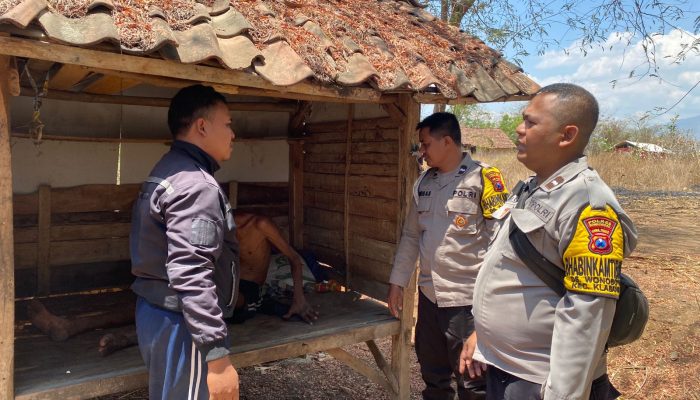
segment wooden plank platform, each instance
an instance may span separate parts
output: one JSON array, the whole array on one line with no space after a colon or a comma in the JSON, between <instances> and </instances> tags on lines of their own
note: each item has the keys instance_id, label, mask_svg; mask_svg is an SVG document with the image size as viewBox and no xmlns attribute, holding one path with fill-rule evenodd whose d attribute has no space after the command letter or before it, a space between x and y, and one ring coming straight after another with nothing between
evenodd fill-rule
<instances>
[{"instance_id":1,"label":"wooden plank platform","mask_svg":"<svg viewBox=\"0 0 700 400\"><path fill-rule=\"evenodd\" d=\"M319 306L320 318L313 326L297 321L286 322L276 317L258 315L242 324L230 326L233 344L232 362L237 368L340 347L400 333L400 322L389 314L385 306L376 301L353 292L309 294L309 302ZM45 335L22 334L17 337L15 344L15 399L83 399L147 386L147 376L137 347L121 350L107 357L101 357L97 351L98 338L109 330L84 333L61 343L51 342ZM83 300L67 299L61 301L69 308L75 307L77 303L88 304ZM117 297L125 294L109 294Z\"/></svg>"}]
</instances>

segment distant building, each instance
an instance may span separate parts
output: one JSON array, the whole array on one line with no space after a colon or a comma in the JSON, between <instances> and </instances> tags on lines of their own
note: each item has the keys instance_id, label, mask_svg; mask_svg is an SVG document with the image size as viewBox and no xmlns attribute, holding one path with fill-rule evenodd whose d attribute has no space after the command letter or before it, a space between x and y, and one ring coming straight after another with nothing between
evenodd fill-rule
<instances>
[{"instance_id":1,"label":"distant building","mask_svg":"<svg viewBox=\"0 0 700 400\"><path fill-rule=\"evenodd\" d=\"M499 128L475 128L461 127L461 138L462 144L465 150L468 150L472 153L479 151L513 151L516 147L512 140Z\"/></svg>"},{"instance_id":2,"label":"distant building","mask_svg":"<svg viewBox=\"0 0 700 400\"><path fill-rule=\"evenodd\" d=\"M636 153L642 156L652 155L657 156L661 156L673 153L671 151L660 146L655 144L638 142L628 141L624 141L619 143L614 146L614 151L618 153Z\"/></svg>"}]
</instances>

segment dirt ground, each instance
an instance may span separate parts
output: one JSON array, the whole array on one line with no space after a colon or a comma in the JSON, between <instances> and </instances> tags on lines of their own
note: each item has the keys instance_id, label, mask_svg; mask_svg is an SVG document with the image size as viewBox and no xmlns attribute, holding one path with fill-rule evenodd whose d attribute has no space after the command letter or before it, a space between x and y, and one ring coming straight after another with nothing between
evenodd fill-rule
<instances>
[{"instance_id":1,"label":"dirt ground","mask_svg":"<svg viewBox=\"0 0 700 400\"><path fill-rule=\"evenodd\" d=\"M638 341L630 345L612 349L609 354L609 373L614 384L623 394L623 399L700 399L700 322L700 231L697 226L700 221L700 194L644 194L628 193L620 196L620 201L637 225L640 235L639 246L633 257L624 263L624 270L637 281L649 298L651 310L650 320L643 337ZM388 399L387 394L379 387L325 353L316 353L309 356L240 369L241 399L350 399L361 400ZM411 399L419 399L423 386L413 351L411 357ZM345 347L347 351L372 364L372 355L364 344ZM105 400L126 399L132 400L148 398L145 389L101 398ZM385 354L389 354L390 343L386 339L378 344Z\"/></svg>"}]
</instances>

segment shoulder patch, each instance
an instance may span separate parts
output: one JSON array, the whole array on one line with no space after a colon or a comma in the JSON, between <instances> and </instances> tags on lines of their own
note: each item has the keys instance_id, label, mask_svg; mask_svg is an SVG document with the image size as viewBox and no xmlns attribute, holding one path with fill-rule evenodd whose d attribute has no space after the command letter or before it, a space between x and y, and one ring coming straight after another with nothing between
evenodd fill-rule
<instances>
[{"instance_id":1,"label":"shoulder patch","mask_svg":"<svg viewBox=\"0 0 700 400\"><path fill-rule=\"evenodd\" d=\"M481 205L484 218L493 218L493 213L501 207L505 202L507 200L508 194L503 177L498 169L494 167L490 167L481 169L483 187L481 201Z\"/></svg>"},{"instance_id":2,"label":"shoulder patch","mask_svg":"<svg viewBox=\"0 0 700 400\"><path fill-rule=\"evenodd\" d=\"M589 204L581 213L578 218L573 236L563 255L563 261L565 273L564 284L567 290L574 292L614 298L618 298L620 293L620 275L624 251L624 235L616 212L607 204L604 209L593 209Z\"/></svg>"}]
</instances>

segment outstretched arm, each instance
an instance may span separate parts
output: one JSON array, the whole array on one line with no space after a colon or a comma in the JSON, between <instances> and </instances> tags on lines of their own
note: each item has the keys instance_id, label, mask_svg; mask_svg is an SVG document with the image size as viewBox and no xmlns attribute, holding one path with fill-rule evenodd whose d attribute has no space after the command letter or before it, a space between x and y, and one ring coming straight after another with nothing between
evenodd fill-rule
<instances>
[{"instance_id":1,"label":"outstretched arm","mask_svg":"<svg viewBox=\"0 0 700 400\"><path fill-rule=\"evenodd\" d=\"M268 218L260 218L258 222L258 228L265 236L267 240L289 259L291 267L291 271L294 287L293 303L289 311L283 318L287 319L296 314L300 316L306 322L312 324L318 317L318 313L307 302L304 294L302 277L303 273L303 266L301 257L289 244L284 238L274 222Z\"/></svg>"}]
</instances>

